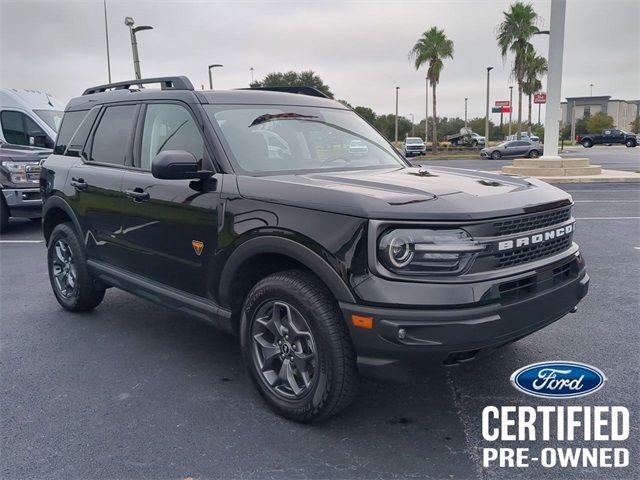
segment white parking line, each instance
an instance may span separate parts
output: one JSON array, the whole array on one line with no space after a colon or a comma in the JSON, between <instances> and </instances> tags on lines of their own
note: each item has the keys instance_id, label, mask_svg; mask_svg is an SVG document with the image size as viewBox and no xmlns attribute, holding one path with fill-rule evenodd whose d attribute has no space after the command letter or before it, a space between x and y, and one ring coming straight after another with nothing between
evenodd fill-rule
<instances>
[{"instance_id":1,"label":"white parking line","mask_svg":"<svg viewBox=\"0 0 640 480\"><path fill-rule=\"evenodd\" d=\"M574 203L640 203L640 200L575 200Z\"/></svg>"},{"instance_id":2,"label":"white parking line","mask_svg":"<svg viewBox=\"0 0 640 480\"><path fill-rule=\"evenodd\" d=\"M576 220L619 220L636 219L640 219L640 217L635 216L637 217L576 217Z\"/></svg>"},{"instance_id":3,"label":"white parking line","mask_svg":"<svg viewBox=\"0 0 640 480\"><path fill-rule=\"evenodd\" d=\"M0 243L20 243L33 244L42 243L45 241L43 240L0 240Z\"/></svg>"}]
</instances>

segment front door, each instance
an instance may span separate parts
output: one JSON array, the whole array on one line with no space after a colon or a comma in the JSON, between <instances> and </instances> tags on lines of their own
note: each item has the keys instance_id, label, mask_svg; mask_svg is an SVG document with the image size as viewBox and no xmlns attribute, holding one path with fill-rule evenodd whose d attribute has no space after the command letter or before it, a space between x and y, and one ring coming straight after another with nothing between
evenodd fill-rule
<instances>
[{"instance_id":1,"label":"front door","mask_svg":"<svg viewBox=\"0 0 640 480\"><path fill-rule=\"evenodd\" d=\"M135 170L128 171L123 180L122 189L130 204L123 213L121 239L127 255L128 268L131 272L194 295L205 297L211 290L207 284L208 273L213 264L217 243L217 209L219 200L220 184L213 181L171 180L156 179L151 173L151 161L160 152L166 150L180 150L190 152L210 170L210 158L204 143L202 133L191 111L186 105L178 103L149 103L143 107L142 130L137 132L135 146Z\"/></svg>"},{"instance_id":2,"label":"front door","mask_svg":"<svg viewBox=\"0 0 640 480\"><path fill-rule=\"evenodd\" d=\"M68 181L72 188L73 195L69 199L80 223L88 257L117 266L123 266L121 249L118 240L118 236L121 229L121 210L127 206L121 189L125 166L129 161L135 123L139 105L130 105L107 106L101 113L97 123L82 153L83 158L70 169Z\"/></svg>"}]
</instances>

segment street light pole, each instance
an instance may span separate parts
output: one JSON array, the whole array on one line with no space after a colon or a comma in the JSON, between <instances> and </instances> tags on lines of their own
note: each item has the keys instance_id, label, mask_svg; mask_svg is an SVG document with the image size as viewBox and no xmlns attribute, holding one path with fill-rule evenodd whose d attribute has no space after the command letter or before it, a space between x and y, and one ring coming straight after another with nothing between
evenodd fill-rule
<instances>
[{"instance_id":1,"label":"street light pole","mask_svg":"<svg viewBox=\"0 0 640 480\"><path fill-rule=\"evenodd\" d=\"M468 126L467 117L467 107L468 97L465 97L465 109L464 114L465 128L469 127Z\"/></svg>"},{"instance_id":2,"label":"street light pole","mask_svg":"<svg viewBox=\"0 0 640 480\"><path fill-rule=\"evenodd\" d=\"M411 130L412 134L412 137L415 136L415 130L414 132L415 122L415 118L413 113L412 113L408 115L410 115L412 120L412 126Z\"/></svg>"},{"instance_id":3,"label":"street light pole","mask_svg":"<svg viewBox=\"0 0 640 480\"><path fill-rule=\"evenodd\" d=\"M396 94L395 115L395 142L398 142L398 99L399 91L400 87L396 86Z\"/></svg>"},{"instance_id":4,"label":"street light pole","mask_svg":"<svg viewBox=\"0 0 640 480\"><path fill-rule=\"evenodd\" d=\"M543 158L548 159L560 159L558 152L559 129L561 97L565 21L566 4L566 0L552 0L551 4L549 44L547 86L547 103L545 111L545 130L544 153Z\"/></svg>"},{"instance_id":5,"label":"street light pole","mask_svg":"<svg viewBox=\"0 0 640 480\"><path fill-rule=\"evenodd\" d=\"M510 92L510 105L509 118L508 135L511 136L512 130L511 132L512 126L512 122L513 102L513 86L509 86Z\"/></svg>"},{"instance_id":6,"label":"street light pole","mask_svg":"<svg viewBox=\"0 0 640 480\"><path fill-rule=\"evenodd\" d=\"M211 91L212 90L213 90L212 71L213 68L219 67L223 67L223 65L221 64L212 64L208 66L209 86Z\"/></svg>"},{"instance_id":7,"label":"street light pole","mask_svg":"<svg viewBox=\"0 0 640 480\"><path fill-rule=\"evenodd\" d=\"M103 0L104 14L105 31L106 43L107 65L108 69L108 80L110 84L111 82L110 58L109 43L108 27L107 18L107 11L106 0Z\"/></svg>"},{"instance_id":8,"label":"street light pole","mask_svg":"<svg viewBox=\"0 0 640 480\"><path fill-rule=\"evenodd\" d=\"M133 58L135 78L138 80L141 79L140 64L136 35L138 31L150 30L154 28L151 26L142 26L134 27L134 19L131 17L125 17L125 25L129 26L131 39Z\"/></svg>"},{"instance_id":9,"label":"street light pole","mask_svg":"<svg viewBox=\"0 0 640 480\"><path fill-rule=\"evenodd\" d=\"M251 79L251 84L255 83L254 82L254 67L250 67L250 71Z\"/></svg>"},{"instance_id":10,"label":"street light pole","mask_svg":"<svg viewBox=\"0 0 640 480\"><path fill-rule=\"evenodd\" d=\"M489 113L490 91L490 71L495 67L487 67L487 81L486 102L486 106L485 129L485 145L488 146L489 138Z\"/></svg>"},{"instance_id":11,"label":"street light pole","mask_svg":"<svg viewBox=\"0 0 640 480\"><path fill-rule=\"evenodd\" d=\"M592 82L590 85L590 96L593 96L593 88L594 84Z\"/></svg>"}]
</instances>

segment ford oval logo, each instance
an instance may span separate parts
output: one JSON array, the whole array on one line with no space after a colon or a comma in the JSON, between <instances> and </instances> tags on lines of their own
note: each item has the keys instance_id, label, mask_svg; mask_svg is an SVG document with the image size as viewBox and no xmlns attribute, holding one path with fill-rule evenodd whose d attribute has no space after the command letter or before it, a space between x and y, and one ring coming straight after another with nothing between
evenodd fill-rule
<instances>
[{"instance_id":1,"label":"ford oval logo","mask_svg":"<svg viewBox=\"0 0 640 480\"><path fill-rule=\"evenodd\" d=\"M552 398L570 398L582 396L593 393L602 387L606 379L603 373L597 368L584 364L573 362L557 361L559 362L544 362L528 365L514 372L511 376L511 381L516 389L533 396Z\"/></svg>"}]
</instances>

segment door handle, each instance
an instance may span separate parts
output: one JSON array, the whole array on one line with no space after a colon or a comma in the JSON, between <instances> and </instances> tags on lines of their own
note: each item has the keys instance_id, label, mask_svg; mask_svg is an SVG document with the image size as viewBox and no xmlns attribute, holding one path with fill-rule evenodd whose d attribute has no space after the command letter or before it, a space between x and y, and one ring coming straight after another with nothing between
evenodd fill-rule
<instances>
[{"instance_id":1,"label":"door handle","mask_svg":"<svg viewBox=\"0 0 640 480\"><path fill-rule=\"evenodd\" d=\"M130 198L137 202L141 202L146 201L150 199L150 194L139 187L137 187L132 190L125 190L125 195Z\"/></svg>"},{"instance_id":2,"label":"door handle","mask_svg":"<svg viewBox=\"0 0 640 480\"><path fill-rule=\"evenodd\" d=\"M77 190L82 191L80 190L85 190L87 189L89 185L87 184L83 178L72 178L71 182L70 180L70 185L74 187Z\"/></svg>"}]
</instances>

